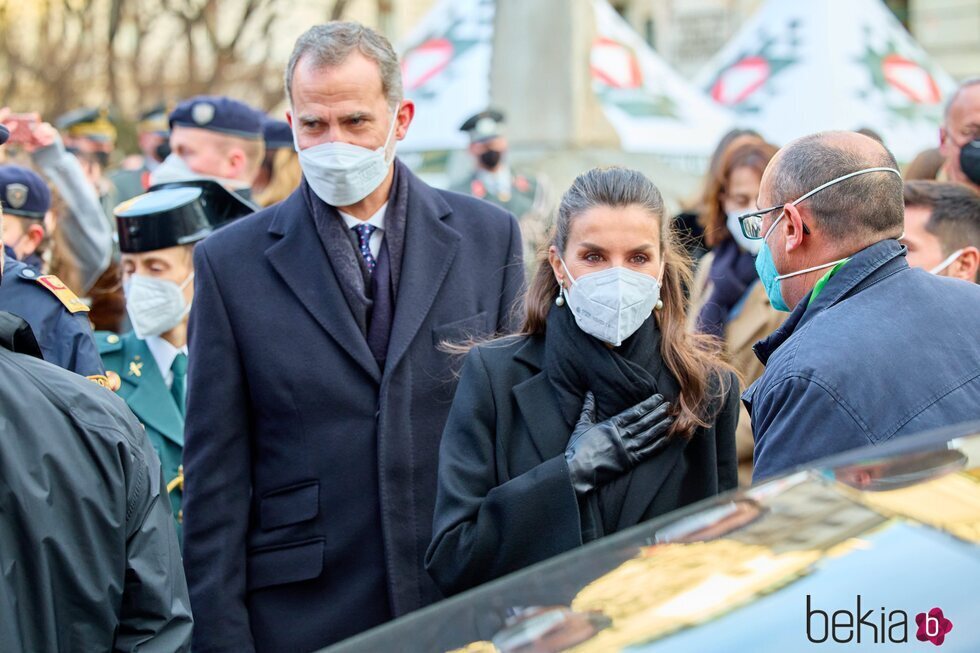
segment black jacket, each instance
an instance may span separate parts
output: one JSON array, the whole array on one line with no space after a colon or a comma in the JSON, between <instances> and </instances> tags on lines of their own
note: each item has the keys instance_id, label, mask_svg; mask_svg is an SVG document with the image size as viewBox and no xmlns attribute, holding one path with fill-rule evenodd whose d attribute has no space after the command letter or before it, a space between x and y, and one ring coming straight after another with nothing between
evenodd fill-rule
<instances>
[{"instance_id":1,"label":"black jacket","mask_svg":"<svg viewBox=\"0 0 980 653\"><path fill-rule=\"evenodd\" d=\"M435 499L438 445L456 386L452 356L436 348L444 340L459 341L509 328L510 310L523 282L519 231L514 217L485 202L433 189L410 176L400 281L385 366L382 372L354 318L301 193L220 230L197 246L195 254L195 299L190 321L190 362L184 457L184 557L196 620L194 651L315 650L435 601L441 596L423 567Z\"/></svg>"},{"instance_id":2,"label":"black jacket","mask_svg":"<svg viewBox=\"0 0 980 653\"><path fill-rule=\"evenodd\" d=\"M440 449L439 480L432 542L426 555L426 568L445 593L456 593L582 545L582 537L578 502L569 479L564 453L570 434L543 366L545 343L543 335L503 340L476 348L467 355ZM734 434L738 415L738 387L733 376L721 410L711 428L698 429L691 439L677 439L660 454L633 470L617 531L737 486L737 465Z\"/></svg>"},{"instance_id":3,"label":"black jacket","mask_svg":"<svg viewBox=\"0 0 980 653\"><path fill-rule=\"evenodd\" d=\"M123 401L107 389L43 361L25 322L8 313L0 313L0 569L0 649L7 651L138 651L168 653L189 649L192 622L177 538L159 462L143 429Z\"/></svg>"}]
</instances>

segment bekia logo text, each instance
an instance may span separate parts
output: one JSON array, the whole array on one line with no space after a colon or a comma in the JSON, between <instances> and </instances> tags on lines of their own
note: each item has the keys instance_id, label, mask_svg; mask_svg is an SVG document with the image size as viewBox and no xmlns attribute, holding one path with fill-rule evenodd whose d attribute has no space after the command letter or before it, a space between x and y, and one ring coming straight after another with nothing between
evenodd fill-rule
<instances>
[{"instance_id":1,"label":"bekia logo text","mask_svg":"<svg viewBox=\"0 0 980 653\"><path fill-rule=\"evenodd\" d=\"M856 596L854 611L843 609L830 612L814 606L811 595L806 594L806 635L809 642L816 644L832 641L838 643L908 643L909 621L908 613L903 610L887 611L885 607L865 609L861 595ZM954 625L945 616L941 608L935 607L927 612L918 613L914 619L916 628L915 639L941 646Z\"/></svg>"}]
</instances>

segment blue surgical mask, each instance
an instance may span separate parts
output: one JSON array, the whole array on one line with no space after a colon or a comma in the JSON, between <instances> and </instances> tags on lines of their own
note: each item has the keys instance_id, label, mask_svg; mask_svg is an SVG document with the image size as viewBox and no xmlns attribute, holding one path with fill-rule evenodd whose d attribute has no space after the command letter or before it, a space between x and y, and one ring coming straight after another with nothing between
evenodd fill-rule
<instances>
[{"instance_id":1,"label":"blue surgical mask","mask_svg":"<svg viewBox=\"0 0 980 653\"><path fill-rule=\"evenodd\" d=\"M767 240L785 214L784 210L774 221L762 239L762 246L755 260L755 267L760 280L763 284L772 307L780 311L787 312L791 310L786 303L782 295L780 282L785 279L822 269L829 268L848 260L848 257L790 273L779 275ZM796 205L820 191L852 177L873 172L891 172L901 177L901 173L893 168L881 167L874 167L847 174L825 183L806 193L790 204Z\"/></svg>"}]
</instances>

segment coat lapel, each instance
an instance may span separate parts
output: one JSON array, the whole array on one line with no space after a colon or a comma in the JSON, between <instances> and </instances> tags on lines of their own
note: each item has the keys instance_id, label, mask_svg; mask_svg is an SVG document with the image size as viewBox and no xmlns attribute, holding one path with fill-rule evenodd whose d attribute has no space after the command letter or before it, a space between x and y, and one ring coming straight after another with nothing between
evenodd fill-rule
<instances>
[{"instance_id":1,"label":"coat lapel","mask_svg":"<svg viewBox=\"0 0 980 653\"><path fill-rule=\"evenodd\" d=\"M408 199L402 262L385 370L394 370L411 343L434 302L457 253L460 234L444 223L443 219L451 213L451 209L436 191L426 186L405 168L408 186Z\"/></svg>"},{"instance_id":2,"label":"coat lapel","mask_svg":"<svg viewBox=\"0 0 980 653\"><path fill-rule=\"evenodd\" d=\"M184 421L151 352L144 342L131 333L125 336L126 342L122 379L134 387L125 399L133 413L145 424L150 426L179 446L183 447L183 437Z\"/></svg>"},{"instance_id":3,"label":"coat lapel","mask_svg":"<svg viewBox=\"0 0 980 653\"><path fill-rule=\"evenodd\" d=\"M270 232L282 237L266 250L266 255L273 267L313 317L349 355L369 373L376 382L380 382L381 373L364 336L358 327L324 251L301 191L297 190L280 205L269 227Z\"/></svg>"},{"instance_id":4,"label":"coat lapel","mask_svg":"<svg viewBox=\"0 0 980 653\"><path fill-rule=\"evenodd\" d=\"M514 386L512 390L534 445L542 462L550 459L564 451L567 445L571 434L562 413L555 393L546 372L542 369L543 361L543 340L532 337L515 353L514 358L529 365L533 368L539 370L534 376Z\"/></svg>"}]
</instances>

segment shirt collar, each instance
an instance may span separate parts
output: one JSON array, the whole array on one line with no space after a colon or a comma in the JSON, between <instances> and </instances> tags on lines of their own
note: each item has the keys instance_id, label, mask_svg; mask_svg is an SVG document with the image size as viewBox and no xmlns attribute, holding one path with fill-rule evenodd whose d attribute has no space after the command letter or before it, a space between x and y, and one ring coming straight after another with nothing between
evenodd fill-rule
<instances>
[{"instance_id":1,"label":"shirt collar","mask_svg":"<svg viewBox=\"0 0 980 653\"><path fill-rule=\"evenodd\" d=\"M178 353L182 353L187 354L187 345L180 348L174 347L171 343L159 336L149 336L144 340L160 370L164 374L170 370Z\"/></svg>"},{"instance_id":2,"label":"shirt collar","mask_svg":"<svg viewBox=\"0 0 980 653\"><path fill-rule=\"evenodd\" d=\"M384 230L385 218L388 202L385 202L374 215L365 221L338 210L339 213L348 229L352 229L357 226L366 223L371 224L379 230Z\"/></svg>"}]
</instances>

